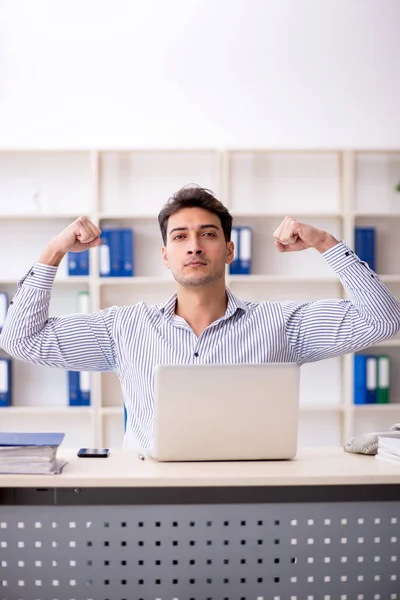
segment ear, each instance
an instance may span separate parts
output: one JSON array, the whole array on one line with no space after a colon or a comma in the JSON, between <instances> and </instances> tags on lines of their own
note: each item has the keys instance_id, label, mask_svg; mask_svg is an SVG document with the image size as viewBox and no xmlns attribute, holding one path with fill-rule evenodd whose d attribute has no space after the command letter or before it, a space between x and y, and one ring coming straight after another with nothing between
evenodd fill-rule
<instances>
[{"instance_id":1,"label":"ear","mask_svg":"<svg viewBox=\"0 0 400 600\"><path fill-rule=\"evenodd\" d=\"M234 243L232 241L228 241L227 244L226 261L225 259L226 264L230 264L233 261L234 257L234 251L235 251L234 247Z\"/></svg>"},{"instance_id":2,"label":"ear","mask_svg":"<svg viewBox=\"0 0 400 600\"><path fill-rule=\"evenodd\" d=\"M162 250L162 257L164 264L164 266L168 269L170 269L168 259L166 246L165 248L163 245Z\"/></svg>"}]
</instances>

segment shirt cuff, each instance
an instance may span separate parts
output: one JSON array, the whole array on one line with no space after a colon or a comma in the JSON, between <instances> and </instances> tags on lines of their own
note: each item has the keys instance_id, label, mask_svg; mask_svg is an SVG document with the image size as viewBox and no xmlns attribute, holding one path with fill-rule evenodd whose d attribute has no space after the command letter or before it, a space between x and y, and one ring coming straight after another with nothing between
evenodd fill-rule
<instances>
[{"instance_id":1,"label":"shirt cuff","mask_svg":"<svg viewBox=\"0 0 400 600\"><path fill-rule=\"evenodd\" d=\"M322 253L322 255L325 259L331 268L337 273L339 273L346 268L351 265L361 261L354 253L347 244L340 240L336 245Z\"/></svg>"},{"instance_id":2,"label":"shirt cuff","mask_svg":"<svg viewBox=\"0 0 400 600\"><path fill-rule=\"evenodd\" d=\"M33 287L44 290L51 290L55 277L57 273L58 267L44 264L40 263L35 263L22 279L20 279L18 283L18 287L24 284Z\"/></svg>"}]
</instances>

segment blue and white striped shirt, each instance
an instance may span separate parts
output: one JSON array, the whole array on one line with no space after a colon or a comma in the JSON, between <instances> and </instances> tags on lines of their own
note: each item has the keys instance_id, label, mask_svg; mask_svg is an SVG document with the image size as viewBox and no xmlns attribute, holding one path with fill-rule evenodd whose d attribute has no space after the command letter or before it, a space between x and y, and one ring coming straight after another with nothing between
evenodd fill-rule
<instances>
[{"instance_id":1,"label":"blue and white striped shirt","mask_svg":"<svg viewBox=\"0 0 400 600\"><path fill-rule=\"evenodd\" d=\"M120 379L127 412L127 424L124 445L148 449L152 444L154 379L153 368L159 364L295 362L301 364L332 357L361 349L393 336L400 329L400 304L376 275L342 241L322 255L339 277L351 300L332 299L310 302L253 302L239 300L227 289L228 304L225 315L210 324L198 338L185 320L175 314L176 293L164 304L149 306L144 302L129 306L107 308L88 315L80 314L49 318L50 293L57 268L37 263L20 282L0 337L0 344L11 356L33 363L71 370L88 371L115 371Z\"/></svg>"}]
</instances>

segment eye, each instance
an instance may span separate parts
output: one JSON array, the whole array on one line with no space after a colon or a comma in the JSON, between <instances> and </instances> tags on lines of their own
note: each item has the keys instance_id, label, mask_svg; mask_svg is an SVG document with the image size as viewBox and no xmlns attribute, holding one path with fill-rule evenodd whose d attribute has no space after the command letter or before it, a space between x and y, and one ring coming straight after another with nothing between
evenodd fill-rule
<instances>
[{"instance_id":1,"label":"eye","mask_svg":"<svg viewBox=\"0 0 400 600\"><path fill-rule=\"evenodd\" d=\"M211 232L205 232L203 235L214 237L215 237L215 233Z\"/></svg>"},{"instance_id":2,"label":"eye","mask_svg":"<svg viewBox=\"0 0 400 600\"><path fill-rule=\"evenodd\" d=\"M173 237L174 242L176 240L182 239L184 236L181 234L179 234Z\"/></svg>"}]
</instances>

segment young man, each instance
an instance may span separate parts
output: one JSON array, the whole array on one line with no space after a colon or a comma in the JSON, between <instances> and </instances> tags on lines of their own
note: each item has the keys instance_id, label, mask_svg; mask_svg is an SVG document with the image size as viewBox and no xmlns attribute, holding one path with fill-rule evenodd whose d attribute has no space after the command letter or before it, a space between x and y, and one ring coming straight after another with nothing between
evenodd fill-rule
<instances>
[{"instance_id":1,"label":"young man","mask_svg":"<svg viewBox=\"0 0 400 600\"><path fill-rule=\"evenodd\" d=\"M344 244L326 232L286 217L274 234L276 249L282 252L297 251L312 248L318 251L338 275L351 300L336 299L311 302L264 302L257 304L236 298L225 285L225 265L232 261L235 249L230 241L232 218L227 209L207 190L194 186L182 188L173 196L158 215L163 240L162 257L166 268L170 269L176 281L176 292L165 304L150 306L143 302L130 306L108 308L89 315L75 314L57 318L48 318L52 284L59 264L68 251L76 252L101 245L100 229L85 217L80 217L49 242L39 260L19 283L0 338L0 345L13 357L34 363L72 370L115 371L120 378L127 414L125 445L146 449L152 446L153 404L153 369L156 364L295 362L302 364L362 349L394 335L400 329L400 305L376 275Z\"/></svg>"}]
</instances>

